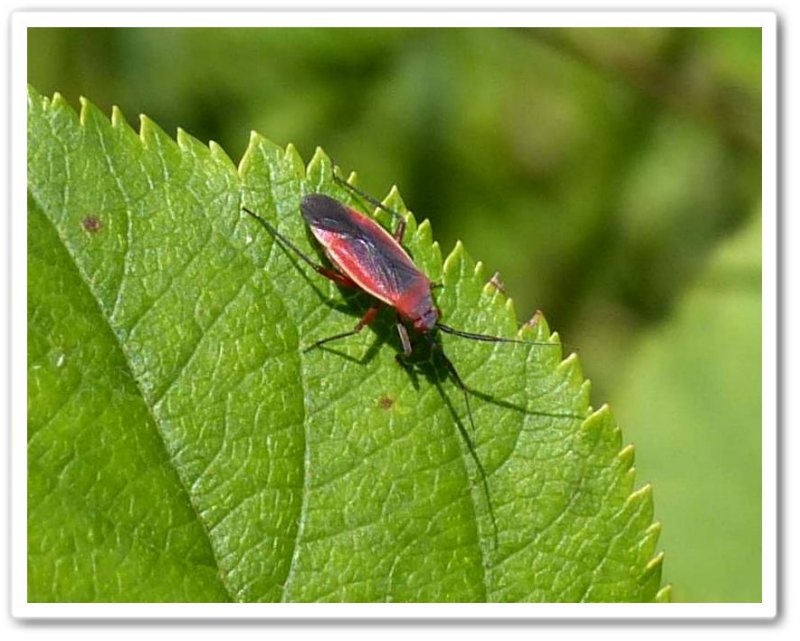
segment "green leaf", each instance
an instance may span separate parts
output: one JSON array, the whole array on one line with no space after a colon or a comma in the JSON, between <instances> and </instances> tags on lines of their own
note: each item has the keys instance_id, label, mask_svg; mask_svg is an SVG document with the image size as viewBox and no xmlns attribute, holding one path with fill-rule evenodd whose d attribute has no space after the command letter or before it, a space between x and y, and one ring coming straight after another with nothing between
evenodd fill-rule
<instances>
[{"instance_id":1,"label":"green leaf","mask_svg":"<svg viewBox=\"0 0 800 641\"><path fill-rule=\"evenodd\" d=\"M346 201L350 194L332 182L330 160L319 150L307 168L291 146L285 150L254 134L238 170L217 145L206 147L179 130L176 143L144 116L138 137L116 109L110 121L86 101L79 116L57 95L50 101L29 90L29 599L36 601L644 601L663 598L650 486L633 491L633 449L625 447L608 407L592 412L576 355L566 358L543 318L522 328L521 336L544 345L493 345L443 335L444 348L470 389L476 429L471 431L463 397L438 358L423 358L410 373L394 362L400 347L389 312L358 336L305 354L304 345L352 327L370 304L365 294L341 290L283 251L240 207L256 210L311 255L315 253L297 209L303 193L324 192ZM444 262L428 226L409 215L405 245L426 274L444 285L435 294L450 326L511 337L517 330L513 304L491 284L459 244ZM459 426L470 436L487 477L488 495ZM396 191L386 202L405 211Z\"/></svg>"},{"instance_id":2,"label":"green leaf","mask_svg":"<svg viewBox=\"0 0 800 641\"><path fill-rule=\"evenodd\" d=\"M671 319L638 344L617 395L619 412L633 426L630 433L641 449L640 472L659 486L659 513L669 525L664 534L670 554L669 577L676 584L675 600L694 602L760 602L762 597L762 495L761 266L761 216L758 210L739 233L722 244Z\"/></svg>"}]
</instances>

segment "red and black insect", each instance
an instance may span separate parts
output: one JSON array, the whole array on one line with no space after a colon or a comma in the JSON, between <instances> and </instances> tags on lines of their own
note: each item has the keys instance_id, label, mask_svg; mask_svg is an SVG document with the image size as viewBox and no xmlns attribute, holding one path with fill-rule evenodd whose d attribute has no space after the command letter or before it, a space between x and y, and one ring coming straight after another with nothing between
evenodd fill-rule
<instances>
[{"instance_id":1,"label":"red and black insect","mask_svg":"<svg viewBox=\"0 0 800 641\"><path fill-rule=\"evenodd\" d=\"M492 342L534 344L530 342L463 331L447 326L440 321L441 312L434 302L432 290L436 285L416 266L402 245L406 224L401 216L334 174L335 181L393 216L398 222L392 234L372 219L327 195L318 193L305 196L300 203L301 214L333 267L320 265L302 251L265 219L247 208L242 209L258 221L283 247L295 254L319 274L342 286L361 289L376 300L353 329L317 341L303 351L308 351L330 342L354 335L373 322L380 310L386 306L394 308L396 315L396 326L404 352L396 356L404 368L413 350L407 326L417 331L440 358L455 383L462 391L471 428L475 429L467 388L453 364L444 352L436 334L436 330L473 340ZM496 538L496 524L485 471L468 433L457 423L480 474Z\"/></svg>"}]
</instances>

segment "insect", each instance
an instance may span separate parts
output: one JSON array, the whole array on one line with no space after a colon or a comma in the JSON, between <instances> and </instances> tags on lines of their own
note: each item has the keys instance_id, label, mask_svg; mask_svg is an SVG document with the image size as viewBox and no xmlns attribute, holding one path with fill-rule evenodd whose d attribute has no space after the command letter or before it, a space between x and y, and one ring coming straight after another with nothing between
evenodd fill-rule
<instances>
[{"instance_id":1,"label":"insect","mask_svg":"<svg viewBox=\"0 0 800 641\"><path fill-rule=\"evenodd\" d=\"M342 286L359 289L376 299L353 329L318 340L309 346L304 351L357 334L374 321L381 309L388 306L395 310L397 331L404 351L397 355L398 362L406 368L413 351L409 327L422 337L441 360L456 385L462 391L470 425L475 430L468 389L451 360L447 357L438 338L438 331L472 340L499 343L536 344L531 342L463 331L443 324L441 311L434 301L432 291L436 285L414 263L402 245L406 224L403 217L334 174L334 181L393 216L397 223L392 233L367 216L327 195L316 193L304 196L300 205L301 214L332 265L328 267L317 263L261 216L243 206L243 211L253 217L287 250L293 253L321 275ZM469 435L461 424L457 423L480 475L495 535L495 547L497 540L497 527L488 486L487 475Z\"/></svg>"}]
</instances>

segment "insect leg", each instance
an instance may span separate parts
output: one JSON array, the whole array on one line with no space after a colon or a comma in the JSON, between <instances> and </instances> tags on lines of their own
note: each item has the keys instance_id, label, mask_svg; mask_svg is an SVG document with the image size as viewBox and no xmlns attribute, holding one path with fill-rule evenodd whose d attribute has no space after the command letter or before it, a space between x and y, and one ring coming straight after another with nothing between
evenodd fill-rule
<instances>
[{"instance_id":1,"label":"insect leg","mask_svg":"<svg viewBox=\"0 0 800 641\"><path fill-rule=\"evenodd\" d=\"M402 344L403 350L403 356L407 357L411 355L412 351L411 341L410 340L407 329L400 319L398 314L396 326Z\"/></svg>"},{"instance_id":2,"label":"insect leg","mask_svg":"<svg viewBox=\"0 0 800 641\"><path fill-rule=\"evenodd\" d=\"M355 283L343 274L333 269L318 264L309 257L267 221L257 214L248 209L243 207L243 210L254 218L286 249L291 251L321 275L340 285L350 287L356 287Z\"/></svg>"},{"instance_id":3,"label":"insect leg","mask_svg":"<svg viewBox=\"0 0 800 641\"><path fill-rule=\"evenodd\" d=\"M399 243L397 244L402 244L402 242L406 228L406 220L401 217L393 234L394 239Z\"/></svg>"},{"instance_id":4,"label":"insect leg","mask_svg":"<svg viewBox=\"0 0 800 641\"><path fill-rule=\"evenodd\" d=\"M402 243L406 227L405 219L397 212L387 207L381 202L348 182L344 179L336 175L335 171L332 168L332 175L334 182L344 187L362 199L394 217L397 221L397 226L393 234L394 238L398 243Z\"/></svg>"},{"instance_id":5,"label":"insect leg","mask_svg":"<svg viewBox=\"0 0 800 641\"><path fill-rule=\"evenodd\" d=\"M413 350L407 330L398 313L396 322L396 326L399 337L401 341L403 352L396 354L395 358L398 364L411 374L412 370L408 360L411 355Z\"/></svg>"},{"instance_id":6,"label":"insect leg","mask_svg":"<svg viewBox=\"0 0 800 641\"><path fill-rule=\"evenodd\" d=\"M376 301L367 311L354 328L353 330L334 335L317 341L303 350L303 352L307 352L319 347L324 344L340 339L348 337L359 333L363 328L372 323L384 304L382 301Z\"/></svg>"}]
</instances>

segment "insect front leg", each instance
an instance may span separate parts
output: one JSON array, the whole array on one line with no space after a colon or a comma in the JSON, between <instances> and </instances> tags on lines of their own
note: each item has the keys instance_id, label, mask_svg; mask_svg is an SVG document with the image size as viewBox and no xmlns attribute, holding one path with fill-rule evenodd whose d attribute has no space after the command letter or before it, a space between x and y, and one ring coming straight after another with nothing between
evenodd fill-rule
<instances>
[{"instance_id":1,"label":"insect front leg","mask_svg":"<svg viewBox=\"0 0 800 641\"><path fill-rule=\"evenodd\" d=\"M407 359L412 353L412 347L410 339L408 333L407 329L403 323L398 314L396 325L403 349L403 356Z\"/></svg>"},{"instance_id":2,"label":"insect front leg","mask_svg":"<svg viewBox=\"0 0 800 641\"><path fill-rule=\"evenodd\" d=\"M396 328L401 341L403 352L396 354L395 358L399 365L400 365L410 373L411 371L411 364L409 363L409 359L413 351L413 350L407 329L400 318L398 313L396 321Z\"/></svg>"}]
</instances>

